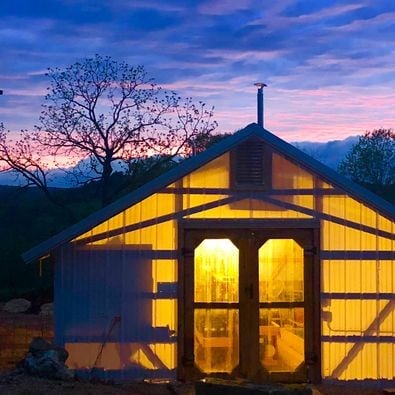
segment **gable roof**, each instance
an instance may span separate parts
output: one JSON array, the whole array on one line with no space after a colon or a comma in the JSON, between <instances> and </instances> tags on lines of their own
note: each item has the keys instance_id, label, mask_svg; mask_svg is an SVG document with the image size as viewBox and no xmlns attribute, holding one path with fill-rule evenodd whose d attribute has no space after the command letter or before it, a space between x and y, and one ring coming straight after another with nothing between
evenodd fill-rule
<instances>
[{"instance_id":1,"label":"gable roof","mask_svg":"<svg viewBox=\"0 0 395 395\"><path fill-rule=\"evenodd\" d=\"M288 143L279 138L257 124L253 123L243 129L228 137L196 156L186 160L176 167L165 173L134 191L126 195L109 205L95 212L84 219L24 253L21 257L28 263L38 259L60 246L66 243L92 228L179 179L230 150L241 142L252 136L259 137L276 151L292 160L331 184L342 189L349 194L391 219L395 218L395 206L336 172Z\"/></svg>"}]
</instances>

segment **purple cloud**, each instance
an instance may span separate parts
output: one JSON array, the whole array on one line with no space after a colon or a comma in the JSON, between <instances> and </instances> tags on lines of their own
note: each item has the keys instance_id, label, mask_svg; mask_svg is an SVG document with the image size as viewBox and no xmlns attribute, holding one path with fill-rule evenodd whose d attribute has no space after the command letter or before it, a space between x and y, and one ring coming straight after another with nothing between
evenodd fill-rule
<instances>
[{"instance_id":1,"label":"purple cloud","mask_svg":"<svg viewBox=\"0 0 395 395\"><path fill-rule=\"evenodd\" d=\"M0 12L2 23L0 27L1 52L0 79L4 95L0 97L0 120L11 130L30 129L37 122L48 82L44 75L47 67L65 67L81 59L98 53L134 64L143 64L158 83L177 91L182 95L190 95L215 107L220 131L234 131L255 120L255 89L252 83L262 80L269 84L265 92L266 127L289 141L312 139L318 141L338 139L379 127L393 127L395 98L392 92L395 79L395 39L394 32L395 3L387 1L379 2L371 0L326 0L315 2L304 0L281 0L274 2L251 0L184 1L180 0L111 1L103 0L88 3L81 0L43 0L39 4L26 0L21 0L2 4Z\"/></svg>"}]
</instances>

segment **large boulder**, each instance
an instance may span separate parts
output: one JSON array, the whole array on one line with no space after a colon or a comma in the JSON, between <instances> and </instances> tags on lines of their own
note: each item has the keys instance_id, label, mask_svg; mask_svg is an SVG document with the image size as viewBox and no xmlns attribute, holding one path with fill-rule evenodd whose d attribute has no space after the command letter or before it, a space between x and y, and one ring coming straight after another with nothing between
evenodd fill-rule
<instances>
[{"instance_id":1,"label":"large boulder","mask_svg":"<svg viewBox=\"0 0 395 395\"><path fill-rule=\"evenodd\" d=\"M44 353L52 348L51 344L43 338L41 337L35 337L31 342L29 348L29 352L35 357L39 357L43 355Z\"/></svg>"},{"instance_id":2,"label":"large boulder","mask_svg":"<svg viewBox=\"0 0 395 395\"><path fill-rule=\"evenodd\" d=\"M19 366L25 373L35 376L52 379L68 380L73 378L74 375L72 371L68 369L65 363L68 357L68 352L63 348L52 345L44 339L40 337L36 337L32 341L29 347L29 352Z\"/></svg>"},{"instance_id":3,"label":"large boulder","mask_svg":"<svg viewBox=\"0 0 395 395\"><path fill-rule=\"evenodd\" d=\"M61 347L54 347L53 350L57 352L59 360L63 363L65 363L69 356L69 354L67 350Z\"/></svg>"},{"instance_id":4,"label":"large boulder","mask_svg":"<svg viewBox=\"0 0 395 395\"><path fill-rule=\"evenodd\" d=\"M74 378L73 372L69 370L59 358L59 355L57 351L53 349L49 349L51 350L46 351L39 357L34 357L31 353L26 357L24 363L24 368L28 374L40 377L52 379L57 379L66 380Z\"/></svg>"},{"instance_id":5,"label":"large boulder","mask_svg":"<svg viewBox=\"0 0 395 395\"><path fill-rule=\"evenodd\" d=\"M46 303L41 305L40 312L41 315L53 315L53 303Z\"/></svg>"},{"instance_id":6,"label":"large boulder","mask_svg":"<svg viewBox=\"0 0 395 395\"><path fill-rule=\"evenodd\" d=\"M19 299L12 299L6 303L3 307L3 310L7 312L14 313L23 313L27 311L31 306L31 302L27 300L22 298L17 298Z\"/></svg>"}]
</instances>

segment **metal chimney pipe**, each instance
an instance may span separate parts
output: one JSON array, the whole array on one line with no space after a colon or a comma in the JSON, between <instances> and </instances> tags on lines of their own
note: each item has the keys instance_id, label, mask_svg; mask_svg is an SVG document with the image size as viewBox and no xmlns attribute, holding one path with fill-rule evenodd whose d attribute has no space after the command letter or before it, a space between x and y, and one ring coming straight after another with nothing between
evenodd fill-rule
<instances>
[{"instance_id":1,"label":"metal chimney pipe","mask_svg":"<svg viewBox=\"0 0 395 395\"><path fill-rule=\"evenodd\" d=\"M263 88L267 86L264 82L259 82L254 84L258 89L257 92L257 122L259 126L264 127L264 109L263 92Z\"/></svg>"}]
</instances>

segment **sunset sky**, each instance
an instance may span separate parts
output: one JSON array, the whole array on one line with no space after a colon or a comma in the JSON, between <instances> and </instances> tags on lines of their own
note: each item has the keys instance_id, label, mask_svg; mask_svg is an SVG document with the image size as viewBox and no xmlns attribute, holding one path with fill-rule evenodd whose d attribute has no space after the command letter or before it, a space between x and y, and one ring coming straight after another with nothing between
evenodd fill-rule
<instances>
[{"instance_id":1,"label":"sunset sky","mask_svg":"<svg viewBox=\"0 0 395 395\"><path fill-rule=\"evenodd\" d=\"M256 90L252 83L262 81L269 85L265 90L265 127L287 141L324 141L340 139L379 127L395 128L395 0L205 0L3 0L0 6L0 88L5 92L0 98L0 120L9 130L31 129L36 124L49 82L44 73L48 67L66 67L83 58L98 54L127 62L132 65L142 64L158 84L214 106L220 132L232 132L256 120Z\"/></svg>"}]
</instances>

